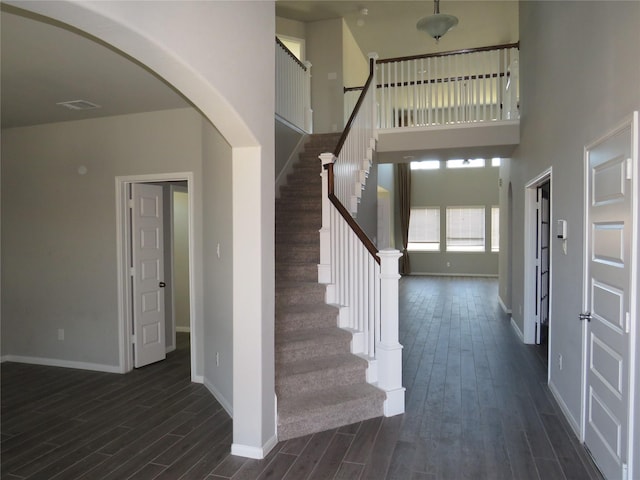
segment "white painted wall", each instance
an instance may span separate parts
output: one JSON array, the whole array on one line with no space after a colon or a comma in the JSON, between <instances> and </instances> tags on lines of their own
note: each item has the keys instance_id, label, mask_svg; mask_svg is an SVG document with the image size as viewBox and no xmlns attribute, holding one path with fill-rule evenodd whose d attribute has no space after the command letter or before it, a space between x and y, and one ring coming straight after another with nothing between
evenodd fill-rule
<instances>
[{"instance_id":1,"label":"white painted wall","mask_svg":"<svg viewBox=\"0 0 640 480\"><path fill-rule=\"evenodd\" d=\"M521 142L513 156L510 175L514 199L513 298L513 318L522 330L523 319L518 310L524 299L524 185L551 166L553 170L552 197L553 222L558 219L566 219L568 223L567 255L563 254L557 239L552 240L552 314L550 326L550 383L557 392L573 426L579 425L581 416L582 327L576 316L581 312L583 276L584 223L583 188L583 147L620 122L634 110L640 109L640 64L636 53L640 42L640 3L623 1L581 2L564 1L550 2L525 1L520 3L520 20ZM559 369L557 356L563 354L563 370ZM636 444L636 457L640 460L640 445Z\"/></svg>"},{"instance_id":2,"label":"white painted wall","mask_svg":"<svg viewBox=\"0 0 640 480\"><path fill-rule=\"evenodd\" d=\"M81 29L114 46L150 68L180 91L213 123L232 148L233 170L232 182L234 203L233 230L237 242L233 260L234 284L233 302L234 330L251 331L251 335L235 335L233 356L239 360L233 372L234 406L234 453L260 457L275 444L274 335L274 152L273 116L275 101L275 11L273 1L235 2L229 1L188 3L177 1L157 2L151 10L147 2L38 1L8 0L13 5L51 17ZM240 272L254 271L251 282L242 282ZM245 302L248 295L255 301ZM259 71L260 82L254 81Z\"/></svg>"},{"instance_id":3,"label":"white painted wall","mask_svg":"<svg viewBox=\"0 0 640 480\"><path fill-rule=\"evenodd\" d=\"M311 91L311 105L313 112L313 121L314 133L324 133L342 130L344 126L343 113L343 73L342 50L342 20L341 18L306 23L307 41L307 58L312 64Z\"/></svg>"},{"instance_id":4,"label":"white painted wall","mask_svg":"<svg viewBox=\"0 0 640 480\"><path fill-rule=\"evenodd\" d=\"M362 52L347 24L343 19L342 24L342 51L343 73L343 86L347 87L364 86L369 75L369 61L367 55L370 52Z\"/></svg>"}]
</instances>

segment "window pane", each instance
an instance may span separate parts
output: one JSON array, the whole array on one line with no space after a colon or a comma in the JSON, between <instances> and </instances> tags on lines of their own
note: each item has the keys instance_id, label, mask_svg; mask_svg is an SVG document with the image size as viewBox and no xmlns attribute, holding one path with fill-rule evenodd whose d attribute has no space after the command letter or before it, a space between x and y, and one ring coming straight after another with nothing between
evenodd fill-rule
<instances>
[{"instance_id":1,"label":"window pane","mask_svg":"<svg viewBox=\"0 0 640 480\"><path fill-rule=\"evenodd\" d=\"M492 158L491 165L493 167L499 167L501 163L501 159L498 157L494 157L496 158Z\"/></svg>"},{"instance_id":2,"label":"window pane","mask_svg":"<svg viewBox=\"0 0 640 480\"><path fill-rule=\"evenodd\" d=\"M485 159L481 158L476 159L455 159L446 161L446 168L477 168L485 166Z\"/></svg>"},{"instance_id":3,"label":"window pane","mask_svg":"<svg viewBox=\"0 0 640 480\"><path fill-rule=\"evenodd\" d=\"M485 251L485 209L482 207L448 207L446 222L447 227L446 238L446 251Z\"/></svg>"},{"instance_id":4,"label":"window pane","mask_svg":"<svg viewBox=\"0 0 640 480\"><path fill-rule=\"evenodd\" d=\"M499 252L499 207L492 207L491 214L491 252Z\"/></svg>"},{"instance_id":5,"label":"window pane","mask_svg":"<svg viewBox=\"0 0 640 480\"><path fill-rule=\"evenodd\" d=\"M440 168L440 160L427 160L425 161L414 161L410 163L410 170L434 170Z\"/></svg>"},{"instance_id":6,"label":"window pane","mask_svg":"<svg viewBox=\"0 0 640 480\"><path fill-rule=\"evenodd\" d=\"M430 208L411 208L408 243L408 250L437 251L440 249L440 211L439 207L434 207Z\"/></svg>"}]
</instances>

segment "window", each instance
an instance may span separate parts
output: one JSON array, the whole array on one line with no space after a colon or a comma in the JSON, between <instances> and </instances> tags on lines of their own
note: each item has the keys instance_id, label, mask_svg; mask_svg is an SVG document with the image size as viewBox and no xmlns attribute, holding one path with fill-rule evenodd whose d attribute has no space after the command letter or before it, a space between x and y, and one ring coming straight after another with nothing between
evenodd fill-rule
<instances>
[{"instance_id":1,"label":"window","mask_svg":"<svg viewBox=\"0 0 640 480\"><path fill-rule=\"evenodd\" d=\"M494 167L499 167L501 163L501 158L499 157L493 157L491 161L491 166Z\"/></svg>"},{"instance_id":2,"label":"window","mask_svg":"<svg viewBox=\"0 0 640 480\"><path fill-rule=\"evenodd\" d=\"M481 158L476 159L454 159L446 161L446 168L477 168L485 166L485 159Z\"/></svg>"},{"instance_id":3,"label":"window","mask_svg":"<svg viewBox=\"0 0 640 480\"><path fill-rule=\"evenodd\" d=\"M408 243L408 250L419 251L440 251L440 207L431 207L429 208L412 208L410 215Z\"/></svg>"},{"instance_id":4,"label":"window","mask_svg":"<svg viewBox=\"0 0 640 480\"><path fill-rule=\"evenodd\" d=\"M424 161L412 161L410 164L410 170L434 170L440 168L440 160L426 160Z\"/></svg>"},{"instance_id":5,"label":"window","mask_svg":"<svg viewBox=\"0 0 640 480\"><path fill-rule=\"evenodd\" d=\"M446 216L446 251L481 252L485 250L485 207L447 207Z\"/></svg>"},{"instance_id":6,"label":"window","mask_svg":"<svg viewBox=\"0 0 640 480\"><path fill-rule=\"evenodd\" d=\"M494 206L491 210L491 252L499 252L499 207Z\"/></svg>"}]
</instances>

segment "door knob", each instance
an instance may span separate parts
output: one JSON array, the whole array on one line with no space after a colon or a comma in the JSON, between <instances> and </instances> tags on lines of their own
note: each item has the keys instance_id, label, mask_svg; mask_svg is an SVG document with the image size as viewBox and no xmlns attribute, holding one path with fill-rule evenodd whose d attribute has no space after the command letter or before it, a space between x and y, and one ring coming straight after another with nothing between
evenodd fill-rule
<instances>
[{"instance_id":1,"label":"door knob","mask_svg":"<svg viewBox=\"0 0 640 480\"><path fill-rule=\"evenodd\" d=\"M166 283L161 281L160 283L159 281L159 287L162 288L166 287Z\"/></svg>"},{"instance_id":2,"label":"door knob","mask_svg":"<svg viewBox=\"0 0 640 480\"><path fill-rule=\"evenodd\" d=\"M579 317L580 321L586 320L590 322L591 320L591 312L585 312L587 313L583 313L579 314Z\"/></svg>"}]
</instances>

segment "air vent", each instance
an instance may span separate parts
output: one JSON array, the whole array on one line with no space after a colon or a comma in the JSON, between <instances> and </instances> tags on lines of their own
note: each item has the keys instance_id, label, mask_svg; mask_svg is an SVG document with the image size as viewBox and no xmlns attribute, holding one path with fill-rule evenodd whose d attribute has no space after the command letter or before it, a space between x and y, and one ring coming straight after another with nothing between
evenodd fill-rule
<instances>
[{"instance_id":1,"label":"air vent","mask_svg":"<svg viewBox=\"0 0 640 480\"><path fill-rule=\"evenodd\" d=\"M82 100L75 100L71 101L60 102L56 104L65 108L76 111L83 110L89 110L94 109L101 108L101 106L88 101Z\"/></svg>"}]
</instances>

